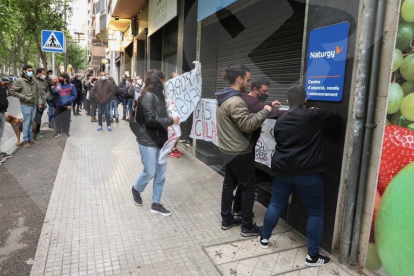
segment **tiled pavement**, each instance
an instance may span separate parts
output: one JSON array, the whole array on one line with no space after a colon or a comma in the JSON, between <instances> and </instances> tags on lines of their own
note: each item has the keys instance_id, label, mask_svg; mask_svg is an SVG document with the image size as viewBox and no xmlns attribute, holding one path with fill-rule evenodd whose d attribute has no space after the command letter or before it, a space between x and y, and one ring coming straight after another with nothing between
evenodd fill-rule
<instances>
[{"instance_id":1,"label":"tiled pavement","mask_svg":"<svg viewBox=\"0 0 414 276\"><path fill-rule=\"evenodd\" d=\"M136 206L132 200L131 189L142 169L137 142L126 121L114 125L111 133L105 129L101 132L96 131L97 124L90 123L90 117L82 116L73 118L71 129L71 136L67 141L49 205L36 256L31 275L217 275L270 275L280 273L287 275L345 275L324 273L328 270L303 269L304 254L306 253L306 243L291 230L282 220L274 231L276 241L272 249L260 250L255 239L241 239L240 229L236 227L226 231L220 230L220 201L222 181L221 176L195 158L187 154L180 158L168 160L167 178L161 202L174 213L171 217L164 217L150 213L152 188L150 183L143 195L144 206ZM262 223L265 210L259 203L254 208L256 222ZM339 270L334 264L332 269Z\"/></svg>"}]
</instances>

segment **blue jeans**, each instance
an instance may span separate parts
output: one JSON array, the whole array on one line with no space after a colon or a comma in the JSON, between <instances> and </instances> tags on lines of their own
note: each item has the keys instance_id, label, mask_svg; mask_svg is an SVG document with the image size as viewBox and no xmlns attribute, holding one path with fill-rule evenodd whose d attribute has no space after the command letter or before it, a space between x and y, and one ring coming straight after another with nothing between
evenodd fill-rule
<instances>
[{"instance_id":1,"label":"blue jeans","mask_svg":"<svg viewBox=\"0 0 414 276\"><path fill-rule=\"evenodd\" d=\"M158 163L159 154L161 149L154 147L148 147L139 145L140 155L141 153L141 159L144 166L144 170L139 177L134 186L134 189L142 193L145 189L148 183L153 179L153 203L160 203L160 201L163 189L165 183L166 169L167 168L166 164L162 165Z\"/></svg>"},{"instance_id":2,"label":"blue jeans","mask_svg":"<svg viewBox=\"0 0 414 276\"><path fill-rule=\"evenodd\" d=\"M111 125L110 118L110 103L98 103L98 116L99 126L102 126L102 119L104 112L106 118L107 126L109 126Z\"/></svg>"},{"instance_id":3,"label":"blue jeans","mask_svg":"<svg viewBox=\"0 0 414 276\"><path fill-rule=\"evenodd\" d=\"M21 109L23 117L23 140L27 142L33 141L34 140L33 133L33 123L35 118L37 107L34 105L27 105L21 104Z\"/></svg>"},{"instance_id":4,"label":"blue jeans","mask_svg":"<svg viewBox=\"0 0 414 276\"><path fill-rule=\"evenodd\" d=\"M126 117L127 111L128 99L126 98L120 98L122 99L123 111L123 119L127 118Z\"/></svg>"},{"instance_id":5,"label":"blue jeans","mask_svg":"<svg viewBox=\"0 0 414 276\"><path fill-rule=\"evenodd\" d=\"M50 122L55 118L54 114L55 116L54 112L55 113L54 109L53 104L51 101L47 100L48 110L48 114L49 122Z\"/></svg>"},{"instance_id":6,"label":"blue jeans","mask_svg":"<svg viewBox=\"0 0 414 276\"><path fill-rule=\"evenodd\" d=\"M118 110L118 101L116 100L111 100L110 105L110 115L111 119L114 118L114 112L115 114L115 118L118 118L119 117ZM114 111L115 109L115 113Z\"/></svg>"},{"instance_id":7,"label":"blue jeans","mask_svg":"<svg viewBox=\"0 0 414 276\"><path fill-rule=\"evenodd\" d=\"M308 248L308 254L312 256L319 254L319 247L323 231L324 207L323 183L321 174L311 174L313 175L295 176L283 176L275 177L273 181L272 198L265 215L262 233L262 238L269 239L273 230L277 225L279 218L285 207L293 190L296 189L302 200L307 210L308 216L307 228Z\"/></svg>"},{"instance_id":8,"label":"blue jeans","mask_svg":"<svg viewBox=\"0 0 414 276\"><path fill-rule=\"evenodd\" d=\"M133 110L132 106L133 108L133 99L128 99L128 106L129 116L130 118Z\"/></svg>"}]
</instances>

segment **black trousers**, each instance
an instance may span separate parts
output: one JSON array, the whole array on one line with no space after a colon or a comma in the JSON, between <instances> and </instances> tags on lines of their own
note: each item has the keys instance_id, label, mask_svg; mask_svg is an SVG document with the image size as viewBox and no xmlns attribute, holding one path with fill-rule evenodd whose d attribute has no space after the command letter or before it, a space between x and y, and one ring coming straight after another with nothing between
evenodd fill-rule
<instances>
[{"instance_id":1,"label":"black trousers","mask_svg":"<svg viewBox=\"0 0 414 276\"><path fill-rule=\"evenodd\" d=\"M90 101L91 106L90 109L90 113L91 117L96 117L97 109L97 102L95 101Z\"/></svg>"},{"instance_id":2,"label":"black trousers","mask_svg":"<svg viewBox=\"0 0 414 276\"><path fill-rule=\"evenodd\" d=\"M38 108L37 107L35 118L36 125L37 131L37 133L40 133L41 122L42 116L44 112L44 111L43 107L40 112Z\"/></svg>"},{"instance_id":3,"label":"black trousers","mask_svg":"<svg viewBox=\"0 0 414 276\"><path fill-rule=\"evenodd\" d=\"M221 214L223 222L230 222L234 219L232 211L233 192L239 184L241 191L241 203L242 223L242 227L250 228L252 224L252 219L253 207L255 199L255 166L253 153L235 156L231 155L222 154L225 164L225 174L223 184L221 207Z\"/></svg>"},{"instance_id":4,"label":"black trousers","mask_svg":"<svg viewBox=\"0 0 414 276\"><path fill-rule=\"evenodd\" d=\"M70 121L71 115L70 111L67 107L63 107L57 106L56 111L56 120L55 125L56 133L57 133L61 134L63 129L63 132L69 134L70 128Z\"/></svg>"}]
</instances>

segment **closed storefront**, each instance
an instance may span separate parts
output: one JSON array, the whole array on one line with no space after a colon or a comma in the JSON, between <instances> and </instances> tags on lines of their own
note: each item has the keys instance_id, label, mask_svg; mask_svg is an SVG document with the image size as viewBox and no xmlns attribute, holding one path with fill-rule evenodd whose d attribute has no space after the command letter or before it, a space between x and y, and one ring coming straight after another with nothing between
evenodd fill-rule
<instances>
[{"instance_id":1,"label":"closed storefront","mask_svg":"<svg viewBox=\"0 0 414 276\"><path fill-rule=\"evenodd\" d=\"M315 106L321 109L333 109L342 115L343 123L335 132L325 136L326 158L329 162L328 169L323 176L325 191L324 197L325 205L325 219L321 246L330 252L335 245L333 241L335 229L336 213L341 176L342 161L351 91L353 67L353 59L355 51L355 37L359 7L359 1L341 4L337 9L329 7L328 2L315 0L305 1L284 0L280 1L265 0L257 1L205 1L199 0L198 19L201 25L199 49L203 81L202 98L214 98L217 91L229 86L222 78L225 67L244 63L250 70L253 77L266 77L270 83L269 101L278 100L286 106L286 92L291 85L305 85L309 39L310 33L319 28L331 26L340 23L348 22L350 27L347 53L343 55L346 62L344 69L344 94L341 101L333 103L328 101L308 101L308 107ZM294 192L282 217L299 232L306 236L307 212L298 194ZM266 206L270 202L271 188L270 166L256 163L257 200ZM209 142L197 140L196 147L196 156L208 164L222 165L222 161L216 146ZM329 75L329 72L319 72L320 76ZM211 7L215 2L217 7Z\"/></svg>"},{"instance_id":2,"label":"closed storefront","mask_svg":"<svg viewBox=\"0 0 414 276\"><path fill-rule=\"evenodd\" d=\"M266 0L262 1L246 1L237 2L229 9L222 10L208 17L202 21L200 54L203 67L203 98L214 98L214 93L228 85L221 77L224 67L242 63L251 70L252 77L266 76L270 81L271 87L270 99L278 99L284 101L286 89L293 84L299 84L301 73L302 52L305 12L306 4L296 1L279 1Z\"/></svg>"}]
</instances>

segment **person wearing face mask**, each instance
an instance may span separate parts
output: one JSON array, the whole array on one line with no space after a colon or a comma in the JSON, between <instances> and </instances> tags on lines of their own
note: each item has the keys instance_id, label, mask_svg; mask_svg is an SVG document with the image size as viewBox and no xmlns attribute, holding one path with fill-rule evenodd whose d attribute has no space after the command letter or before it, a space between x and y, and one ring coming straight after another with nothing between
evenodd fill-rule
<instances>
[{"instance_id":1,"label":"person wearing face mask","mask_svg":"<svg viewBox=\"0 0 414 276\"><path fill-rule=\"evenodd\" d=\"M276 100L272 102L266 102L269 96L269 92L270 84L268 80L262 77L258 77L253 80L251 85L251 89L249 93L246 93L242 96L248 107L250 113L256 113L262 110L265 105L271 106L272 108L266 119L277 119L287 111L283 110L280 110L281 105L279 101ZM241 189L238 185L235 195L233 207L233 213L235 217L241 217ZM261 127L252 133L253 154L252 158L255 158L255 148L261 134Z\"/></svg>"},{"instance_id":2,"label":"person wearing face mask","mask_svg":"<svg viewBox=\"0 0 414 276\"><path fill-rule=\"evenodd\" d=\"M136 77L133 83L128 90L128 102L127 100L129 117L127 120L128 121L132 120L131 119L131 115L133 111L134 105L134 101L140 96L141 92L141 91L144 87L144 84L140 76L136 76Z\"/></svg>"},{"instance_id":3,"label":"person wearing face mask","mask_svg":"<svg viewBox=\"0 0 414 276\"><path fill-rule=\"evenodd\" d=\"M76 86L69 82L70 80L68 73L62 73L58 80L59 83L54 87L53 94L58 97L57 105L55 135L52 137L60 137L62 133L62 127L65 134L66 134L66 137L70 137L69 130L70 132L70 111L72 103L77 99L77 91Z\"/></svg>"},{"instance_id":4,"label":"person wearing face mask","mask_svg":"<svg viewBox=\"0 0 414 276\"><path fill-rule=\"evenodd\" d=\"M95 84L98 80L97 78L91 77L88 86L89 96L89 100L91 104L90 111L91 118L91 122L98 122L98 120L96 118L97 104L95 94L96 96L95 89Z\"/></svg>"},{"instance_id":5,"label":"person wearing face mask","mask_svg":"<svg viewBox=\"0 0 414 276\"><path fill-rule=\"evenodd\" d=\"M21 77L16 80L14 87L11 88L10 94L15 97L19 98L23 117L23 147L29 148L31 144L40 144L40 141L34 141L33 133L32 128L37 108L42 108L42 97L38 91L37 81L35 80L32 66L28 65L24 65L22 69L22 73Z\"/></svg>"},{"instance_id":6,"label":"person wearing face mask","mask_svg":"<svg viewBox=\"0 0 414 276\"><path fill-rule=\"evenodd\" d=\"M127 109L128 99L128 92L131 86L130 82L126 74L125 74L123 75L122 76L122 80L119 85L118 96L123 106L123 116L122 120L126 120Z\"/></svg>"},{"instance_id":7,"label":"person wearing face mask","mask_svg":"<svg viewBox=\"0 0 414 276\"><path fill-rule=\"evenodd\" d=\"M43 104L42 103L42 108L38 108L35 116L35 120L37 128L37 135L39 139L43 139L43 137L40 133L41 121L43 113L46 107L46 102L50 95L50 90L49 85L46 79L46 73L44 68L37 68L36 71L36 76L35 76L38 88L38 91L41 95Z\"/></svg>"},{"instance_id":8,"label":"person wearing face mask","mask_svg":"<svg viewBox=\"0 0 414 276\"><path fill-rule=\"evenodd\" d=\"M101 72L100 80L96 81L95 87L94 94L95 92L96 101L98 105L98 131L101 131L102 129L103 114L105 113L106 120L107 124L107 130L111 132L110 107L110 102L111 98L115 95L115 90L114 86L111 81L107 80L106 74L103 72Z\"/></svg>"},{"instance_id":9,"label":"person wearing face mask","mask_svg":"<svg viewBox=\"0 0 414 276\"><path fill-rule=\"evenodd\" d=\"M75 86L78 93L77 92L77 97L76 101L73 102L73 115L76 116L80 116L80 107L82 103L83 100L82 87L81 75L80 74L76 74L75 79L74 77L71 83Z\"/></svg>"}]
</instances>

